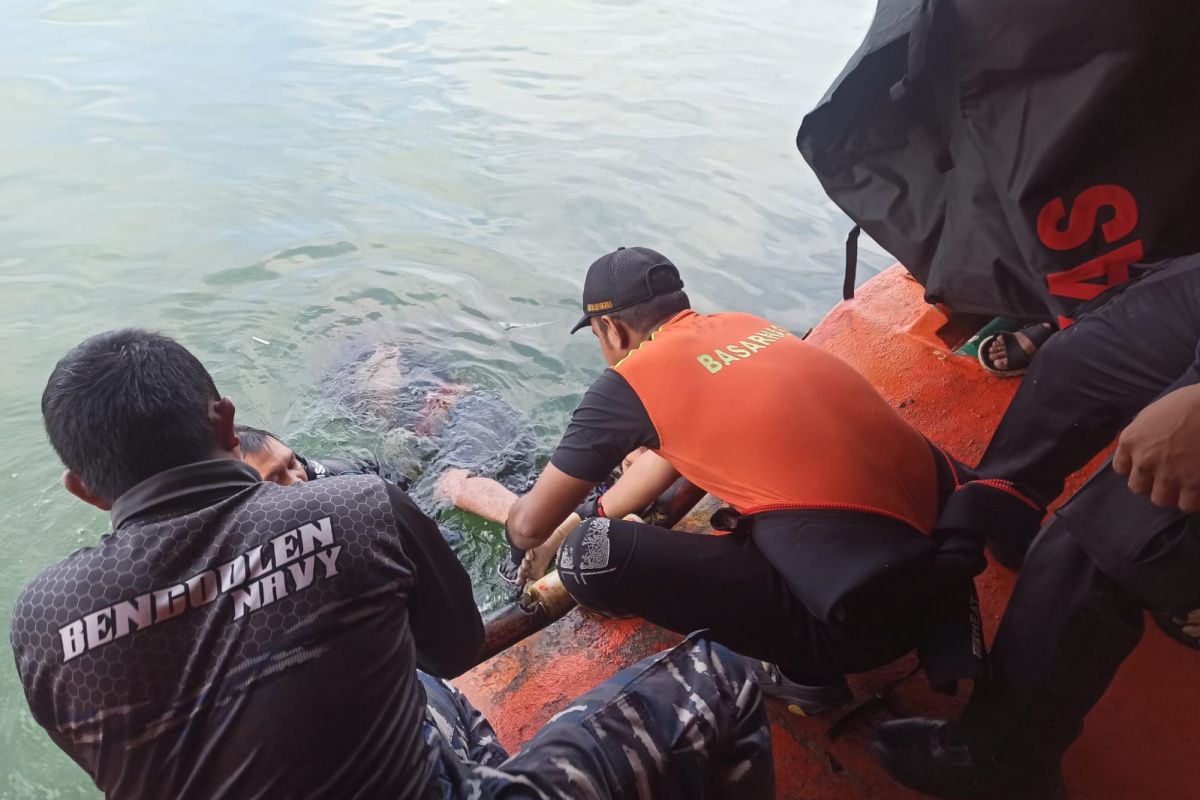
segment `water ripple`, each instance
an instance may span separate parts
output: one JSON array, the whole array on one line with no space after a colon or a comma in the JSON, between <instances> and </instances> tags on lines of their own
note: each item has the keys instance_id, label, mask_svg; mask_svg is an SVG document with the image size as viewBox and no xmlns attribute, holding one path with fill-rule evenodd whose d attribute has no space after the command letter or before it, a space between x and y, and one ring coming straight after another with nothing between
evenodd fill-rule
<instances>
[{"instance_id":1,"label":"water ripple","mask_svg":"<svg viewBox=\"0 0 1200 800\"><path fill-rule=\"evenodd\" d=\"M365 347L383 341L418 349L461 381L489 390L531 417L544 459L587 384L603 366L591 337L566 334L577 317L583 272L592 259L618 245L653 245L677 261L696 306L752 310L800 331L838 299L844 222L793 150L796 126L856 45L874 7L870 0L675 4L566 0L556 3L347 0L169 3L152 0L9 0L0 36L0 91L6 100L0 143L0 336L3 347L3 440L15 468L0 475L7 503L0 544L17 557L0 563L0 619L7 620L18 589L43 567L99 534L105 521L61 492L58 465L40 429L38 400L47 374L66 348L100 329L138 324L176 335L199 354L245 420L277 429L306 450L364 452L420 463L425 445L404 431L382 429L336 401L336 372ZM11 669L0 672L0 797L93 797L87 780L30 721ZM446 522L464 533L460 552L478 576L481 602L499 596L486 578L501 550L497 531L457 517ZM864 243L863 276L887 260Z\"/></svg>"}]
</instances>

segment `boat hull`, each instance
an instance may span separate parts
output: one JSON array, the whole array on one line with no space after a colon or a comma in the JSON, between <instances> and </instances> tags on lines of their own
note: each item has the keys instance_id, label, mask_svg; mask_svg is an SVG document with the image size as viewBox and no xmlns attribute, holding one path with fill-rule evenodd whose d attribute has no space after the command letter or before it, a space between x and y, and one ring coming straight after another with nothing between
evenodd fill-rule
<instances>
[{"instance_id":1,"label":"boat hull","mask_svg":"<svg viewBox=\"0 0 1200 800\"><path fill-rule=\"evenodd\" d=\"M954 355L947 316L923 301L921 288L897 265L863 284L854 300L839 304L811 333L808 340L835 353L856 367L920 431L966 463L976 463L1018 384L986 374L972 358ZM1092 800L1122 800L1151 796L1159 800L1194 800L1200 796L1200 685L1196 679L1200 655L1177 644L1148 623L1146 636L1088 720L1083 736L1069 754L1065 766L1071 797ZM492 722L502 742L514 753L558 710L623 667L678 640L675 635L638 620L612 620L576 611L490 660L454 682ZM898 715L955 716L965 696L953 699L931 692L921 674L906 678L916 663L910 655L891 666L850 678L859 707L850 718L797 718L772 701L771 710L779 798L785 800L900 799L918 797L892 783L877 766L869 750L870 733L878 723ZM977 582L989 642L1014 584L1014 574L992 563ZM703 531L715 503L706 500L678 528ZM1068 485L1067 496L1081 483L1076 475Z\"/></svg>"}]
</instances>

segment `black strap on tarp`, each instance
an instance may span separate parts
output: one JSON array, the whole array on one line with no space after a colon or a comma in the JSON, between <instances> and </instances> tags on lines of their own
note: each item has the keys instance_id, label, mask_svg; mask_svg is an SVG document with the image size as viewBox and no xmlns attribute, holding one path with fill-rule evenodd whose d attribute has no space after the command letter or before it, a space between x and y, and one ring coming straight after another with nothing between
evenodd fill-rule
<instances>
[{"instance_id":1,"label":"black strap on tarp","mask_svg":"<svg viewBox=\"0 0 1200 800\"><path fill-rule=\"evenodd\" d=\"M846 242L846 250L845 271L843 289L843 300L853 299L855 292L856 272L858 256L858 239L862 228L856 224L849 232Z\"/></svg>"}]
</instances>

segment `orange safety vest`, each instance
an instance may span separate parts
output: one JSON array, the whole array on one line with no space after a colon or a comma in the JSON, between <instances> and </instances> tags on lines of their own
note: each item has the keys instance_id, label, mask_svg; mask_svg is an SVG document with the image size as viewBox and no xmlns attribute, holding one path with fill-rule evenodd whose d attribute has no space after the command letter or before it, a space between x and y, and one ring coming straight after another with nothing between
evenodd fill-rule
<instances>
[{"instance_id":1,"label":"orange safety vest","mask_svg":"<svg viewBox=\"0 0 1200 800\"><path fill-rule=\"evenodd\" d=\"M702 315L690 309L675 316L613 368L627 380L644 405L661 441L658 452L691 482L729 503L742 514L794 509L842 509L874 513L900 520L927 534L937 517L937 480L931 448L851 365L759 317L741 313Z\"/></svg>"}]
</instances>

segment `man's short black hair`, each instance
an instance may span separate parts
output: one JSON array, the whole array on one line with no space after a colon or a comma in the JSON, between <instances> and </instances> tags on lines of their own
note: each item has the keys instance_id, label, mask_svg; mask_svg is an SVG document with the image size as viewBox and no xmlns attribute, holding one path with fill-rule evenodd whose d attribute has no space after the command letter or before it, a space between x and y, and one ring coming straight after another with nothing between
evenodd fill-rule
<instances>
[{"instance_id":1,"label":"man's short black hair","mask_svg":"<svg viewBox=\"0 0 1200 800\"><path fill-rule=\"evenodd\" d=\"M269 440L282 441L278 436L266 430L239 424L235 426L235 433L239 436L241 452L245 455L255 455L265 450L269 444Z\"/></svg>"},{"instance_id":2,"label":"man's short black hair","mask_svg":"<svg viewBox=\"0 0 1200 800\"><path fill-rule=\"evenodd\" d=\"M653 297L647 301L607 315L612 319L621 321L641 335L647 334L680 312L690 308L690 300L683 289Z\"/></svg>"},{"instance_id":3,"label":"man's short black hair","mask_svg":"<svg viewBox=\"0 0 1200 800\"><path fill-rule=\"evenodd\" d=\"M95 496L110 503L140 482L164 470L211 458L215 442L209 415L210 403L220 398L213 380L199 360L180 344L161 334L130 328L94 335L69 351L54 368L42 397L42 412L49 440L67 468L77 474Z\"/></svg>"}]
</instances>

